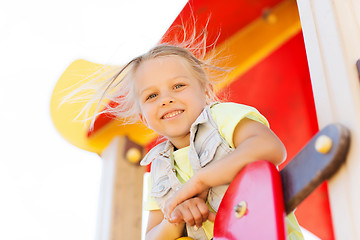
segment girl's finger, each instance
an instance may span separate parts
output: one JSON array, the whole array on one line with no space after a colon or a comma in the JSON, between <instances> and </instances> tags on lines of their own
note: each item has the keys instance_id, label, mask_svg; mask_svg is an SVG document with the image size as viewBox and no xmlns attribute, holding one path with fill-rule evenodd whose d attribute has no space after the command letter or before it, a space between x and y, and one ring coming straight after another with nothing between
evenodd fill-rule
<instances>
[{"instance_id":1,"label":"girl's finger","mask_svg":"<svg viewBox=\"0 0 360 240\"><path fill-rule=\"evenodd\" d=\"M176 209L172 212L171 217L171 219L167 220L171 223L179 223L184 221L182 221L183 217L181 211L177 209Z\"/></svg>"},{"instance_id":2,"label":"girl's finger","mask_svg":"<svg viewBox=\"0 0 360 240\"><path fill-rule=\"evenodd\" d=\"M181 209L181 213L183 217L184 222L185 222L191 226L194 226L195 225L195 221L192 213L189 208L185 207Z\"/></svg>"},{"instance_id":3,"label":"girl's finger","mask_svg":"<svg viewBox=\"0 0 360 240\"><path fill-rule=\"evenodd\" d=\"M168 218L166 219L171 220L171 215L174 210L176 206L176 204L174 207L172 202L167 202L165 205L164 210L164 214L165 218Z\"/></svg>"},{"instance_id":4,"label":"girl's finger","mask_svg":"<svg viewBox=\"0 0 360 240\"><path fill-rule=\"evenodd\" d=\"M203 218L203 217L197 205L193 205L190 209L192 216L194 220L196 226L199 228L202 226Z\"/></svg>"},{"instance_id":5,"label":"girl's finger","mask_svg":"<svg viewBox=\"0 0 360 240\"><path fill-rule=\"evenodd\" d=\"M197 205L202 217L203 222L207 220L208 218L209 212L210 212L208 207L205 202L199 202Z\"/></svg>"},{"instance_id":6,"label":"girl's finger","mask_svg":"<svg viewBox=\"0 0 360 240\"><path fill-rule=\"evenodd\" d=\"M208 216L208 220L212 222L214 222L216 217L216 214L210 211Z\"/></svg>"}]
</instances>

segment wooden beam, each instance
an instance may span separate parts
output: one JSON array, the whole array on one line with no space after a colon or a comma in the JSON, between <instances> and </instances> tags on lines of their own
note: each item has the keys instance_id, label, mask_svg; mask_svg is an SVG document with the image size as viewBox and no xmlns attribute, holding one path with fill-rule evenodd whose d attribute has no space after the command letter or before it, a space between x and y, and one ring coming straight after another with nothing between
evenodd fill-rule
<instances>
[{"instance_id":1,"label":"wooden beam","mask_svg":"<svg viewBox=\"0 0 360 240\"><path fill-rule=\"evenodd\" d=\"M96 239L101 240L141 239L142 206L143 176L145 172L145 168L141 167L137 164L131 163L126 159L126 155L129 145L129 140L125 137L116 137L104 151L101 156L103 160L103 165L98 214L98 219Z\"/></svg>"},{"instance_id":2,"label":"wooden beam","mask_svg":"<svg viewBox=\"0 0 360 240\"><path fill-rule=\"evenodd\" d=\"M330 205L332 210L333 222L336 239L360 239L360 231L358 227L360 223L360 189L358 184L360 180L360 136L360 92L359 79L356 67L356 62L360 57L360 0L297 0L298 4L308 59L319 125L321 128L330 123L339 122L346 126L351 131L352 141L347 161L340 170L329 182Z\"/></svg>"}]
</instances>

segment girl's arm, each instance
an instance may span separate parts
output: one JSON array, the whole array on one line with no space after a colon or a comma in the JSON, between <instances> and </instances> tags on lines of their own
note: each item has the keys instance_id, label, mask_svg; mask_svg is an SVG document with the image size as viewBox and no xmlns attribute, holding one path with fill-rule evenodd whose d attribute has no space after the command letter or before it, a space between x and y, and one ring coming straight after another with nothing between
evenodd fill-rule
<instances>
[{"instance_id":1,"label":"girl's arm","mask_svg":"<svg viewBox=\"0 0 360 240\"><path fill-rule=\"evenodd\" d=\"M275 134L265 125L256 121L246 118L241 120L235 129L233 137L233 141L236 148L233 152L228 155L221 160L203 168L195 175L176 193L167 202L165 206L165 217L171 220L170 215L176 206L185 200L197 195L198 194L211 187L220 185L229 184L243 167L252 162L259 160L267 160L276 165L280 164L286 157L286 151L284 146Z\"/></svg>"},{"instance_id":2,"label":"girl's arm","mask_svg":"<svg viewBox=\"0 0 360 240\"><path fill-rule=\"evenodd\" d=\"M176 224L171 223L164 219L164 216L161 210L153 210L149 212L149 214L148 223L146 231L146 240L166 240L175 239L181 237L183 232L184 227L184 223Z\"/></svg>"},{"instance_id":3,"label":"girl's arm","mask_svg":"<svg viewBox=\"0 0 360 240\"><path fill-rule=\"evenodd\" d=\"M243 167L252 162L259 160L267 160L271 162L275 165L279 165L286 157L286 151L284 145L274 133L265 125L256 121L245 118L237 126L234 132L233 141L236 148L233 152L225 157L220 161L201 169L194 178L195 186L200 186L201 189L225 184L229 184Z\"/></svg>"}]
</instances>

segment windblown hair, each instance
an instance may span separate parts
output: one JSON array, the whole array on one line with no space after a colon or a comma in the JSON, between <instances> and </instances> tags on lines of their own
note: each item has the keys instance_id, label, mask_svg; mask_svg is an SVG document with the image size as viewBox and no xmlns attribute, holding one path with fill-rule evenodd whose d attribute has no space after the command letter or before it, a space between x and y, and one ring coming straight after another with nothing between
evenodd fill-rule
<instances>
[{"instance_id":1,"label":"windblown hair","mask_svg":"<svg viewBox=\"0 0 360 240\"><path fill-rule=\"evenodd\" d=\"M215 51L212 51L215 46L215 42L207 46L207 37L206 26L199 35L197 34L194 25L192 31L190 31L184 27L181 27L182 31L178 29L171 29L171 31L177 31L182 33L181 39L175 36L172 40L165 43L163 39L161 44L154 47L147 52L133 59L121 68L110 68L111 71L116 71L114 75L103 82L95 84L90 82L93 86L95 92L84 108L81 113L85 112L87 117L89 107L94 103L98 103L95 112L90 118L92 119L90 126L92 128L97 116L101 114L110 114L120 119L125 124L138 122L138 116L140 112L140 108L138 104L138 99L134 85L134 75L142 63L148 60L164 57L176 57L180 58L184 61L191 73L201 84L207 94L206 99L208 104L219 100L216 96L213 87L214 79L209 78L214 77L218 78L221 74L214 74L214 72L221 73L227 72L223 68L217 67L212 62L215 58ZM70 98L77 93L73 92L67 97ZM81 89L85 89L89 86L82 86ZM188 32L193 34L187 35Z\"/></svg>"}]
</instances>

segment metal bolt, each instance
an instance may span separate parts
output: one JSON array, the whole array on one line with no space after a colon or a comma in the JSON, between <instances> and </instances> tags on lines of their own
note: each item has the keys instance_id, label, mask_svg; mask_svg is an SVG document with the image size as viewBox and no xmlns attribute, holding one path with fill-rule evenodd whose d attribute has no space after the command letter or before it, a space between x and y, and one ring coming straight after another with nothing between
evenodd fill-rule
<instances>
[{"instance_id":1,"label":"metal bolt","mask_svg":"<svg viewBox=\"0 0 360 240\"><path fill-rule=\"evenodd\" d=\"M236 218L240 218L244 216L247 210L247 203L245 201L241 201L241 202L236 205L235 204L234 211Z\"/></svg>"},{"instance_id":2,"label":"metal bolt","mask_svg":"<svg viewBox=\"0 0 360 240\"><path fill-rule=\"evenodd\" d=\"M321 135L316 139L315 146L316 151L320 153L325 154L329 152L332 146L332 139L329 137L325 135Z\"/></svg>"},{"instance_id":3,"label":"metal bolt","mask_svg":"<svg viewBox=\"0 0 360 240\"><path fill-rule=\"evenodd\" d=\"M127 151L126 156L127 160L133 163L137 163L140 159L141 157L141 153L139 149L135 148L131 148Z\"/></svg>"}]
</instances>

